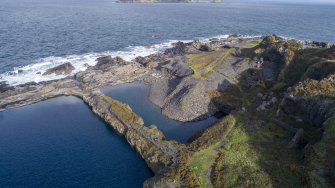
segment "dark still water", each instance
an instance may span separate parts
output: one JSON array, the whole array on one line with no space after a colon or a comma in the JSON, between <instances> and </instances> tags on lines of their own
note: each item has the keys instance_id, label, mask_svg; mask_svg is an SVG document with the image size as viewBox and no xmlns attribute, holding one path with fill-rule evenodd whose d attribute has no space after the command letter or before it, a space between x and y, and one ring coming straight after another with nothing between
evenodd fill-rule
<instances>
[{"instance_id":1,"label":"dark still water","mask_svg":"<svg viewBox=\"0 0 335 188\"><path fill-rule=\"evenodd\" d=\"M258 2L254 0L227 0L221 4L123 4L115 3L111 0L0 0L0 80L6 81L13 85L21 84L27 82L55 79L60 77L36 75L37 72L42 72L51 67L70 61L76 68L75 73L85 69L84 64L94 65L96 57L105 54L118 55L128 60L140 55L147 55L161 50L170 45L171 40L190 40L198 38L205 38L228 34L261 35L274 34L296 38L335 42L335 5L319 4L303 4L264 2ZM17 75L8 75L8 71L20 72L17 70L23 70ZM153 44L159 45L147 47Z\"/></svg>"},{"instance_id":2,"label":"dark still water","mask_svg":"<svg viewBox=\"0 0 335 188\"><path fill-rule=\"evenodd\" d=\"M102 92L111 97L118 100L123 102L129 104L133 111L142 117L146 125L150 125L154 124L162 131L167 139L171 140L175 140L184 143L186 143L188 139L195 134L216 122L218 120L215 116L202 121L194 122L190 122L184 123L180 122L170 119L161 113L161 109L150 101L148 97L149 95L149 86L139 82L133 82L135 83L123 84L114 86L102 88Z\"/></svg>"},{"instance_id":3,"label":"dark still water","mask_svg":"<svg viewBox=\"0 0 335 188\"><path fill-rule=\"evenodd\" d=\"M25 107L10 110L0 113L0 187L137 187L141 187L145 180L153 175L144 162L129 146L122 137L118 135L108 127L97 117L89 109L81 100L73 97L60 97L58 98L49 100Z\"/></svg>"}]
</instances>

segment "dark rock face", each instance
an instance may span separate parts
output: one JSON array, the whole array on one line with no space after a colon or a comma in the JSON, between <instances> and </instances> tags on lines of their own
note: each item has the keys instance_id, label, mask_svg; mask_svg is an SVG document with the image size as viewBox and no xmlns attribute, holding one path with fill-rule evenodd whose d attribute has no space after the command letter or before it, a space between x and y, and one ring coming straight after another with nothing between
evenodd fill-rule
<instances>
[{"instance_id":1,"label":"dark rock face","mask_svg":"<svg viewBox=\"0 0 335 188\"><path fill-rule=\"evenodd\" d=\"M325 61L323 62L317 63L309 67L307 71L306 72L303 77L304 79L308 78L316 80L321 80L327 77L335 72L335 61Z\"/></svg>"},{"instance_id":2,"label":"dark rock face","mask_svg":"<svg viewBox=\"0 0 335 188\"><path fill-rule=\"evenodd\" d=\"M158 67L160 60L161 62L161 57L154 54L146 57L139 56L135 58L135 62L136 62L144 66L145 67L151 68L152 69Z\"/></svg>"},{"instance_id":3,"label":"dark rock face","mask_svg":"<svg viewBox=\"0 0 335 188\"><path fill-rule=\"evenodd\" d=\"M204 44L200 46L199 49L201 51L207 52L214 51L214 49L211 45L207 44Z\"/></svg>"},{"instance_id":4,"label":"dark rock face","mask_svg":"<svg viewBox=\"0 0 335 188\"><path fill-rule=\"evenodd\" d=\"M312 47L323 48L329 48L333 46L332 44L327 42L311 41L306 41L305 44Z\"/></svg>"},{"instance_id":5,"label":"dark rock face","mask_svg":"<svg viewBox=\"0 0 335 188\"><path fill-rule=\"evenodd\" d=\"M14 90L14 87L9 86L5 81L1 82L0 83L0 93L10 90Z\"/></svg>"},{"instance_id":6,"label":"dark rock face","mask_svg":"<svg viewBox=\"0 0 335 188\"><path fill-rule=\"evenodd\" d=\"M320 100L313 98L303 98L305 97L290 98L288 97L283 100L280 106L280 110L286 114L290 115L291 116L298 117L302 119L307 122L311 123L317 127L322 127L324 122L333 114L335 113L335 101L333 100Z\"/></svg>"},{"instance_id":7,"label":"dark rock face","mask_svg":"<svg viewBox=\"0 0 335 188\"><path fill-rule=\"evenodd\" d=\"M109 54L109 56L106 56L100 57L96 59L97 63L95 67L102 70L108 69L110 66L117 65L123 65L127 64L127 62L121 58L119 57L112 58Z\"/></svg>"},{"instance_id":8,"label":"dark rock face","mask_svg":"<svg viewBox=\"0 0 335 188\"><path fill-rule=\"evenodd\" d=\"M188 76L193 74L194 72L187 64L182 62L183 61L175 61L177 62L170 63L163 65L161 69L164 71L165 71L170 74L174 75L180 78L183 77Z\"/></svg>"},{"instance_id":9,"label":"dark rock face","mask_svg":"<svg viewBox=\"0 0 335 188\"><path fill-rule=\"evenodd\" d=\"M52 74L61 75L67 75L71 73L72 73L72 71L76 68L70 63L67 63L60 65L53 68L48 69L45 73L42 74L44 75L48 75Z\"/></svg>"},{"instance_id":10,"label":"dark rock face","mask_svg":"<svg viewBox=\"0 0 335 188\"><path fill-rule=\"evenodd\" d=\"M17 86L20 87L24 87L35 86L38 84L35 82L27 82L27 83L19 85Z\"/></svg>"},{"instance_id":11,"label":"dark rock face","mask_svg":"<svg viewBox=\"0 0 335 188\"><path fill-rule=\"evenodd\" d=\"M135 62L136 62L144 66L146 66L147 62L146 58L142 57L143 56L139 56L135 58Z\"/></svg>"}]
</instances>

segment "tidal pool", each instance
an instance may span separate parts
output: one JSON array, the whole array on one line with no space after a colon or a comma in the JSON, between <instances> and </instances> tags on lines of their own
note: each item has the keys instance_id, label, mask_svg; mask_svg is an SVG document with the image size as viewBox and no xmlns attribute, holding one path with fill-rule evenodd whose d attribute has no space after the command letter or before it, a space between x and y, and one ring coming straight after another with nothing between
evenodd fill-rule
<instances>
[{"instance_id":1,"label":"tidal pool","mask_svg":"<svg viewBox=\"0 0 335 188\"><path fill-rule=\"evenodd\" d=\"M54 99L48 100L24 107L13 109L0 113L0 187L142 187L143 182L153 175L145 163L141 158L126 142L124 138L117 134L101 120L91 112L91 110L81 100L74 97L59 97Z\"/></svg>"},{"instance_id":2,"label":"tidal pool","mask_svg":"<svg viewBox=\"0 0 335 188\"><path fill-rule=\"evenodd\" d=\"M219 118L211 117L203 121L191 122L187 122L185 123L173 120L161 113L161 109L150 101L149 97L150 87L144 83L140 82L132 82L134 83L120 84L121 85L103 87L101 90L106 95L125 103L129 104L133 111L142 117L146 125L150 125L154 124L164 133L165 137L169 140L174 140L178 141L182 143L186 143L189 138L196 133L206 128L216 122Z\"/></svg>"}]
</instances>

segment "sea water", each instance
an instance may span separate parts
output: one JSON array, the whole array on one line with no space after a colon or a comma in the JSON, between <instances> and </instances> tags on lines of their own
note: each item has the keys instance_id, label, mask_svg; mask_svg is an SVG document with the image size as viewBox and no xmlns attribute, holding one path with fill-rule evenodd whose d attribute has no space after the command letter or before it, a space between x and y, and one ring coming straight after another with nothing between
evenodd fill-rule
<instances>
[{"instance_id":1,"label":"sea water","mask_svg":"<svg viewBox=\"0 0 335 188\"><path fill-rule=\"evenodd\" d=\"M124 4L116 3L112 0L0 0L0 81L6 81L13 86L29 82L37 82L62 78L63 76L50 75L46 77L42 75L47 69L64 63L69 62L76 68L73 73L85 70L87 65L95 65L95 58L105 55L119 56L127 60L133 59L137 56L144 56L161 51L169 47L178 40L204 39L214 37L226 37L230 34L237 34L253 36L273 34L292 38L334 42L335 24L334 20L335 14L335 4L322 4L284 3L268 1L244 0L226 0L221 4L202 3L198 4Z\"/></svg>"}]
</instances>

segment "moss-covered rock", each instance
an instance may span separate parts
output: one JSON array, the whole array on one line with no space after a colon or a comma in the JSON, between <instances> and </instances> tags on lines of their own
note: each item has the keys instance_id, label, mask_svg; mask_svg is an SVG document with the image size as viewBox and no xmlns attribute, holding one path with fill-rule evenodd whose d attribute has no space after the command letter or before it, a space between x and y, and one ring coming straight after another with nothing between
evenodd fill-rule
<instances>
[{"instance_id":1,"label":"moss-covered rock","mask_svg":"<svg viewBox=\"0 0 335 188\"><path fill-rule=\"evenodd\" d=\"M144 123L142 118L141 118L136 114L135 114L129 106L129 105L123 103L119 101L113 99L109 97L102 95L104 96L101 96L104 100L110 104L110 110L112 111L121 119L126 123L131 124L138 124L143 125Z\"/></svg>"},{"instance_id":2,"label":"moss-covered rock","mask_svg":"<svg viewBox=\"0 0 335 188\"><path fill-rule=\"evenodd\" d=\"M335 82L334 82L330 80L326 79L319 81L317 80L307 79L293 87L291 94L296 97L300 96L307 97L317 97L334 98L335 96Z\"/></svg>"}]
</instances>

